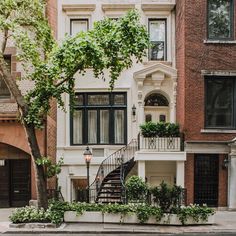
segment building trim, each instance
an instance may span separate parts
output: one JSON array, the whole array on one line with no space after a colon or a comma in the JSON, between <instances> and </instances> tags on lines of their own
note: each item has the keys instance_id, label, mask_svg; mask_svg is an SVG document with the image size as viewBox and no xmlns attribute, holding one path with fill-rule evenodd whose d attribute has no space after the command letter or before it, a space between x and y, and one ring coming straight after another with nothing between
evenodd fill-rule
<instances>
[{"instance_id":1,"label":"building trim","mask_svg":"<svg viewBox=\"0 0 236 236\"><path fill-rule=\"evenodd\" d=\"M144 4L141 4L141 9L144 11L170 11L174 9L172 8L174 8L176 4L174 3L148 3Z\"/></svg>"},{"instance_id":2,"label":"building trim","mask_svg":"<svg viewBox=\"0 0 236 236\"><path fill-rule=\"evenodd\" d=\"M62 10L66 12L71 11L82 11L91 12L95 10L96 6L95 4L63 4L62 6Z\"/></svg>"}]
</instances>

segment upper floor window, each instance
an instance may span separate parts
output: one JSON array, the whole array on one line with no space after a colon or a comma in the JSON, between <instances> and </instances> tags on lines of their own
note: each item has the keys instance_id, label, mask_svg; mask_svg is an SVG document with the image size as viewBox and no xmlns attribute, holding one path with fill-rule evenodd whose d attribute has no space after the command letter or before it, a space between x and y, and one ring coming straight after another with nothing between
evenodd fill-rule
<instances>
[{"instance_id":1,"label":"upper floor window","mask_svg":"<svg viewBox=\"0 0 236 236\"><path fill-rule=\"evenodd\" d=\"M217 40L223 39L221 40L228 39L232 39L233 35L233 0L208 0L208 38L211 39L219 39Z\"/></svg>"},{"instance_id":2,"label":"upper floor window","mask_svg":"<svg viewBox=\"0 0 236 236\"><path fill-rule=\"evenodd\" d=\"M76 145L77 144L125 144L126 142L127 131L126 104L127 104L126 97L126 93L77 93L76 96L74 111L72 118L71 127L71 136L72 144Z\"/></svg>"},{"instance_id":3,"label":"upper floor window","mask_svg":"<svg viewBox=\"0 0 236 236\"><path fill-rule=\"evenodd\" d=\"M9 90L3 79L0 76L0 99L7 99L11 98L11 95ZM5 61L7 64L9 71L11 71L11 56L4 56Z\"/></svg>"},{"instance_id":4,"label":"upper floor window","mask_svg":"<svg viewBox=\"0 0 236 236\"><path fill-rule=\"evenodd\" d=\"M224 128L229 129L236 128L236 113L235 115L236 109L236 103L234 102L236 99L236 78L232 77L210 76L206 77L205 84L205 92L206 90L205 99L205 124L206 128Z\"/></svg>"},{"instance_id":5,"label":"upper floor window","mask_svg":"<svg viewBox=\"0 0 236 236\"><path fill-rule=\"evenodd\" d=\"M149 25L149 31L150 41L152 45L149 51L149 59L152 60L158 60L162 61L166 60L166 41L166 20L164 19L149 19L148 23Z\"/></svg>"},{"instance_id":6,"label":"upper floor window","mask_svg":"<svg viewBox=\"0 0 236 236\"><path fill-rule=\"evenodd\" d=\"M87 31L89 27L89 24L88 19L71 19L70 22L70 34L71 36L75 36L78 33L82 31Z\"/></svg>"}]
</instances>

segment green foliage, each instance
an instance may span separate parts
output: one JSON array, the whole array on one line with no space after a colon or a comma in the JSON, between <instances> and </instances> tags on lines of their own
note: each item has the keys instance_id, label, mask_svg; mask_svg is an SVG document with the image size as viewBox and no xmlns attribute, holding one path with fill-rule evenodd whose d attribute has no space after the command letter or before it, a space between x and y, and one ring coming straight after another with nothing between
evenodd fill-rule
<instances>
[{"instance_id":1,"label":"green foliage","mask_svg":"<svg viewBox=\"0 0 236 236\"><path fill-rule=\"evenodd\" d=\"M175 186L168 186L166 183L162 182L159 187L155 187L151 189L151 193L153 194L153 199L156 204L160 207L163 212L171 212L172 208L179 208L180 206L180 202L182 190L182 187L174 185Z\"/></svg>"},{"instance_id":2,"label":"green foliage","mask_svg":"<svg viewBox=\"0 0 236 236\"><path fill-rule=\"evenodd\" d=\"M149 217L155 217L155 218L157 222L160 221L163 215L163 214L162 210L158 207L148 205L144 204L140 204L142 205L138 205L136 209L136 214L141 224L142 223L146 223L144 222L148 221Z\"/></svg>"},{"instance_id":3,"label":"green foliage","mask_svg":"<svg viewBox=\"0 0 236 236\"><path fill-rule=\"evenodd\" d=\"M179 125L174 123L168 123L160 122L156 123L152 122L148 122L141 125L140 124L141 134L145 137L179 137L180 133L179 129Z\"/></svg>"},{"instance_id":4,"label":"green foliage","mask_svg":"<svg viewBox=\"0 0 236 236\"><path fill-rule=\"evenodd\" d=\"M155 217L157 223L162 219L164 212L160 207L148 205L142 203L122 205L120 204L115 204L77 203L72 203L56 201L52 201L49 205L49 207L46 211L43 209L39 209L35 207L28 207L18 208L14 211L10 217L10 220L14 223L42 222L49 222L53 223L58 224L62 223L65 211L76 211L77 215L81 215L86 211L99 211L105 213L120 214L124 216L128 214L136 214L138 219L139 219L140 223L145 223L151 217ZM201 207L197 205L189 205L191 206L172 208L171 213L177 214L182 224L186 223L187 219L192 218L196 223L200 220L206 221L210 215L214 215L214 210L205 206Z\"/></svg>"},{"instance_id":5,"label":"green foliage","mask_svg":"<svg viewBox=\"0 0 236 236\"><path fill-rule=\"evenodd\" d=\"M183 225L186 223L189 218L192 218L195 222L199 222L200 220L204 221L208 221L207 220L210 215L214 215L215 213L214 209L210 208L209 208L205 205L201 206L194 204L195 205L191 205L184 207L178 208L174 210L173 209L173 213L177 213L179 219Z\"/></svg>"},{"instance_id":6,"label":"green foliage","mask_svg":"<svg viewBox=\"0 0 236 236\"><path fill-rule=\"evenodd\" d=\"M52 178L53 176L57 176L61 171L61 167L64 162L63 163L63 158L60 158L58 162L54 164L52 163L51 159L50 159L47 157L41 157L36 160L36 164L40 166L41 165L45 167L46 168L46 172L45 173L47 178Z\"/></svg>"},{"instance_id":7,"label":"green foliage","mask_svg":"<svg viewBox=\"0 0 236 236\"><path fill-rule=\"evenodd\" d=\"M148 187L147 185L140 177L136 176L132 176L126 181L125 186L129 202L145 202L147 197Z\"/></svg>"},{"instance_id":8,"label":"green foliage","mask_svg":"<svg viewBox=\"0 0 236 236\"><path fill-rule=\"evenodd\" d=\"M9 217L12 222L15 223L19 223L38 222L50 222L50 219L43 208L39 209L35 207L31 206L25 206L27 207L20 208L16 208L13 212L11 216Z\"/></svg>"}]
</instances>

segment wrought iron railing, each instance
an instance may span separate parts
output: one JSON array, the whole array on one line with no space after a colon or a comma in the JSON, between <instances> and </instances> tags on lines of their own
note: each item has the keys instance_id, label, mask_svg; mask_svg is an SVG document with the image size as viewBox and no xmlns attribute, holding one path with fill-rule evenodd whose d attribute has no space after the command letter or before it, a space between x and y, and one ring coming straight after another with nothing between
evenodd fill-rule
<instances>
[{"instance_id":1,"label":"wrought iron railing","mask_svg":"<svg viewBox=\"0 0 236 236\"><path fill-rule=\"evenodd\" d=\"M103 181L107 176L110 173L120 167L121 171L120 172L120 178L122 179L122 183L124 182L123 177L124 179L125 171L123 167L123 164L129 161L134 157L135 153L137 150L137 140L132 140L127 146L123 147L112 154L105 159L100 165L94 181L89 187L89 198L90 202L96 202L97 197L101 188Z\"/></svg>"},{"instance_id":2,"label":"wrought iron railing","mask_svg":"<svg viewBox=\"0 0 236 236\"><path fill-rule=\"evenodd\" d=\"M161 152L172 152L181 151L182 149L182 139L179 137L143 137L141 134L139 137L139 146L140 150L151 150Z\"/></svg>"}]
</instances>

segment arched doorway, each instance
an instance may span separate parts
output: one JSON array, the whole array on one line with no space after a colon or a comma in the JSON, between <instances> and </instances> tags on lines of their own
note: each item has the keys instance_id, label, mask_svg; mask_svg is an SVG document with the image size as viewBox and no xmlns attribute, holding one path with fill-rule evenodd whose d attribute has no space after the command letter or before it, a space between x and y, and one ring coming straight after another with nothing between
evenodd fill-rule
<instances>
[{"instance_id":1,"label":"arched doorway","mask_svg":"<svg viewBox=\"0 0 236 236\"><path fill-rule=\"evenodd\" d=\"M170 118L169 117L169 102L167 98L163 95L159 93L153 93L151 94L145 98L144 104L145 104L144 110L145 112L145 122L150 122L148 121L157 122L169 122Z\"/></svg>"},{"instance_id":2,"label":"arched doorway","mask_svg":"<svg viewBox=\"0 0 236 236\"><path fill-rule=\"evenodd\" d=\"M9 145L0 143L0 202L0 207L19 207L23 206L28 205L31 198L31 168L30 155L19 149Z\"/></svg>"}]
</instances>

